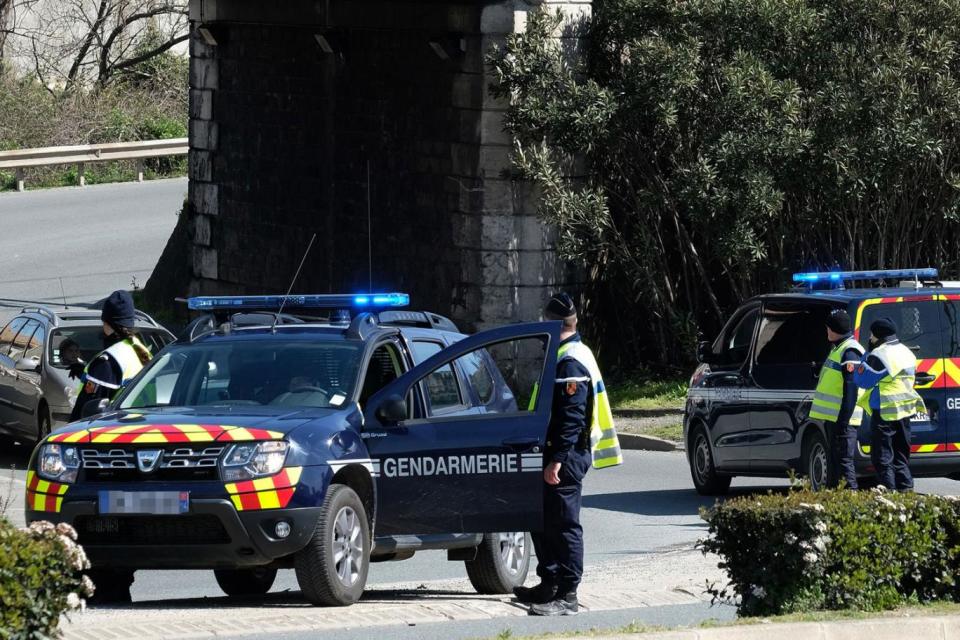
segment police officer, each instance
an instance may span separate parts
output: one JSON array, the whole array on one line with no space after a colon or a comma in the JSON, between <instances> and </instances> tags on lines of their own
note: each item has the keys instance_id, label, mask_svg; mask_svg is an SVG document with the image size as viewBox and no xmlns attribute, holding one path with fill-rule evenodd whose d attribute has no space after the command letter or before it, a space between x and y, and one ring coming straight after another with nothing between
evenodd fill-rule
<instances>
[{"instance_id":1,"label":"police officer","mask_svg":"<svg viewBox=\"0 0 960 640\"><path fill-rule=\"evenodd\" d=\"M855 371L854 379L859 388L867 389L868 407L872 426L871 457L880 483L891 490L908 491L913 490L913 480L909 465L911 433L910 428L910 418L919 411L924 410L923 401L914 388L915 370L917 361L911 350L897 340L897 326L889 317L882 317L871 324L870 350Z\"/></svg>"},{"instance_id":2,"label":"police officer","mask_svg":"<svg viewBox=\"0 0 960 640\"><path fill-rule=\"evenodd\" d=\"M826 322L827 337L832 348L821 370L810 412L810 418L823 420L832 445L833 463L828 479L829 486L838 486L841 477L845 480L848 488L858 489L854 460L857 442L857 427L861 424L863 409L857 406L859 391L853 379L854 372L865 350L851 334L851 318L844 309L835 309L829 315Z\"/></svg>"},{"instance_id":3,"label":"police officer","mask_svg":"<svg viewBox=\"0 0 960 640\"><path fill-rule=\"evenodd\" d=\"M583 572L583 537L579 517L582 499L582 480L592 464L599 468L620 464L622 459L602 378L592 353L581 341L577 328L576 308L569 294L559 293L550 299L544 311L545 319L562 321L551 416L544 455L544 531L531 534L538 559L537 574L542 582L533 588L517 587L514 592L519 601L530 604L531 615L575 615L578 611L577 589Z\"/></svg>"},{"instance_id":4,"label":"police officer","mask_svg":"<svg viewBox=\"0 0 960 640\"><path fill-rule=\"evenodd\" d=\"M101 315L103 331L104 350L91 360L89 364L81 370L77 366L71 367L71 377L79 377L82 386L71 415L71 421L81 419L84 405L92 400L112 398L118 390L133 378L151 358L149 350L139 341L134 331L136 318L133 300L128 292L121 290L113 292L104 302Z\"/></svg>"}]
</instances>

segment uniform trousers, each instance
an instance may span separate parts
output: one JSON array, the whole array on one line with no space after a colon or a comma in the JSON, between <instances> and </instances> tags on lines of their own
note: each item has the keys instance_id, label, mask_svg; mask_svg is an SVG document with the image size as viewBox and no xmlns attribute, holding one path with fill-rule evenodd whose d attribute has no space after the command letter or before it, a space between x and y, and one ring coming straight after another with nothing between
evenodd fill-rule
<instances>
[{"instance_id":1,"label":"uniform trousers","mask_svg":"<svg viewBox=\"0 0 960 640\"><path fill-rule=\"evenodd\" d=\"M909 465L911 436L910 417L894 421L883 420L879 415L879 410L875 410L871 420L872 431L871 456L879 483L891 490L906 491L912 490L914 485Z\"/></svg>"},{"instance_id":2,"label":"uniform trousers","mask_svg":"<svg viewBox=\"0 0 960 640\"><path fill-rule=\"evenodd\" d=\"M531 534L538 561L537 574L543 582L558 586L558 598L576 592L583 572L583 531L579 520L582 501L582 481L591 465L591 455L589 450L576 448L570 451L559 472L560 483L556 485L544 484L544 530Z\"/></svg>"}]
</instances>

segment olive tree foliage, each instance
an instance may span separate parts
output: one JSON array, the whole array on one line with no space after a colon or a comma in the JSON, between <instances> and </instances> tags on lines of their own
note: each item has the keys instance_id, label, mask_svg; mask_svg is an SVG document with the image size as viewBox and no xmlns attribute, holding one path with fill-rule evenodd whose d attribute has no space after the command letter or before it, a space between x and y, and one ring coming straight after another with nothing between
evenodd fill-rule
<instances>
[{"instance_id":1,"label":"olive tree foliage","mask_svg":"<svg viewBox=\"0 0 960 640\"><path fill-rule=\"evenodd\" d=\"M7 5L8 19L0 24L0 38L6 37L5 53L21 71L26 70L51 91L60 88L104 86L119 78L144 73L143 64L167 52L188 39L188 0L0 0Z\"/></svg>"},{"instance_id":2,"label":"olive tree foliage","mask_svg":"<svg viewBox=\"0 0 960 640\"><path fill-rule=\"evenodd\" d=\"M561 14L539 11L530 14L525 32L512 35L489 59L497 78L492 91L509 102L505 125L516 141L515 164L522 177L535 181L542 191L541 215L560 230L560 252L574 264L589 265L601 300L621 308L601 310L606 335L618 344L621 357L675 362L689 358L697 329L714 332L733 305L758 292L783 289L792 271L804 268L878 268L933 266L957 277L960 263L960 0L595 0L592 20L582 25L565 25ZM586 30L586 55L572 56L568 46L577 29Z\"/></svg>"}]
</instances>

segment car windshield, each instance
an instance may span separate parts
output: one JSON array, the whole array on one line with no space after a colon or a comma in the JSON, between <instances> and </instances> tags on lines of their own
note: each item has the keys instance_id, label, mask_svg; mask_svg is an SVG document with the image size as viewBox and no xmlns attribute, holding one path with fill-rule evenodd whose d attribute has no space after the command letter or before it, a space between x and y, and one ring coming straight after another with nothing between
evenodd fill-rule
<instances>
[{"instance_id":1,"label":"car windshield","mask_svg":"<svg viewBox=\"0 0 960 640\"><path fill-rule=\"evenodd\" d=\"M350 397L356 381L361 355L361 345L347 342L315 342L272 340L239 340L172 346L149 365L148 369L121 399L120 408L129 409L159 406L217 406L250 405L311 408L340 407Z\"/></svg>"},{"instance_id":2,"label":"car windshield","mask_svg":"<svg viewBox=\"0 0 960 640\"><path fill-rule=\"evenodd\" d=\"M53 331L49 341L49 363L56 368L66 369L75 363L85 364L104 349L102 325L98 325L60 328ZM157 354L172 338L166 332L150 329L138 329L138 335L141 341L150 349L152 354Z\"/></svg>"}]
</instances>

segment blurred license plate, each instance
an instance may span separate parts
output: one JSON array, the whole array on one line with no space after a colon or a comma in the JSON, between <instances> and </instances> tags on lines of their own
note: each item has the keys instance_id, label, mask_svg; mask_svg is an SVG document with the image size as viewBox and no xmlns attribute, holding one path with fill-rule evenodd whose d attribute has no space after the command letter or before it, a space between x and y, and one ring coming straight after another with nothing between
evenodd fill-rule
<instances>
[{"instance_id":1,"label":"blurred license plate","mask_svg":"<svg viewBox=\"0 0 960 640\"><path fill-rule=\"evenodd\" d=\"M99 491L99 513L104 514L179 514L189 512L189 491L144 491L134 492L112 491Z\"/></svg>"}]
</instances>

